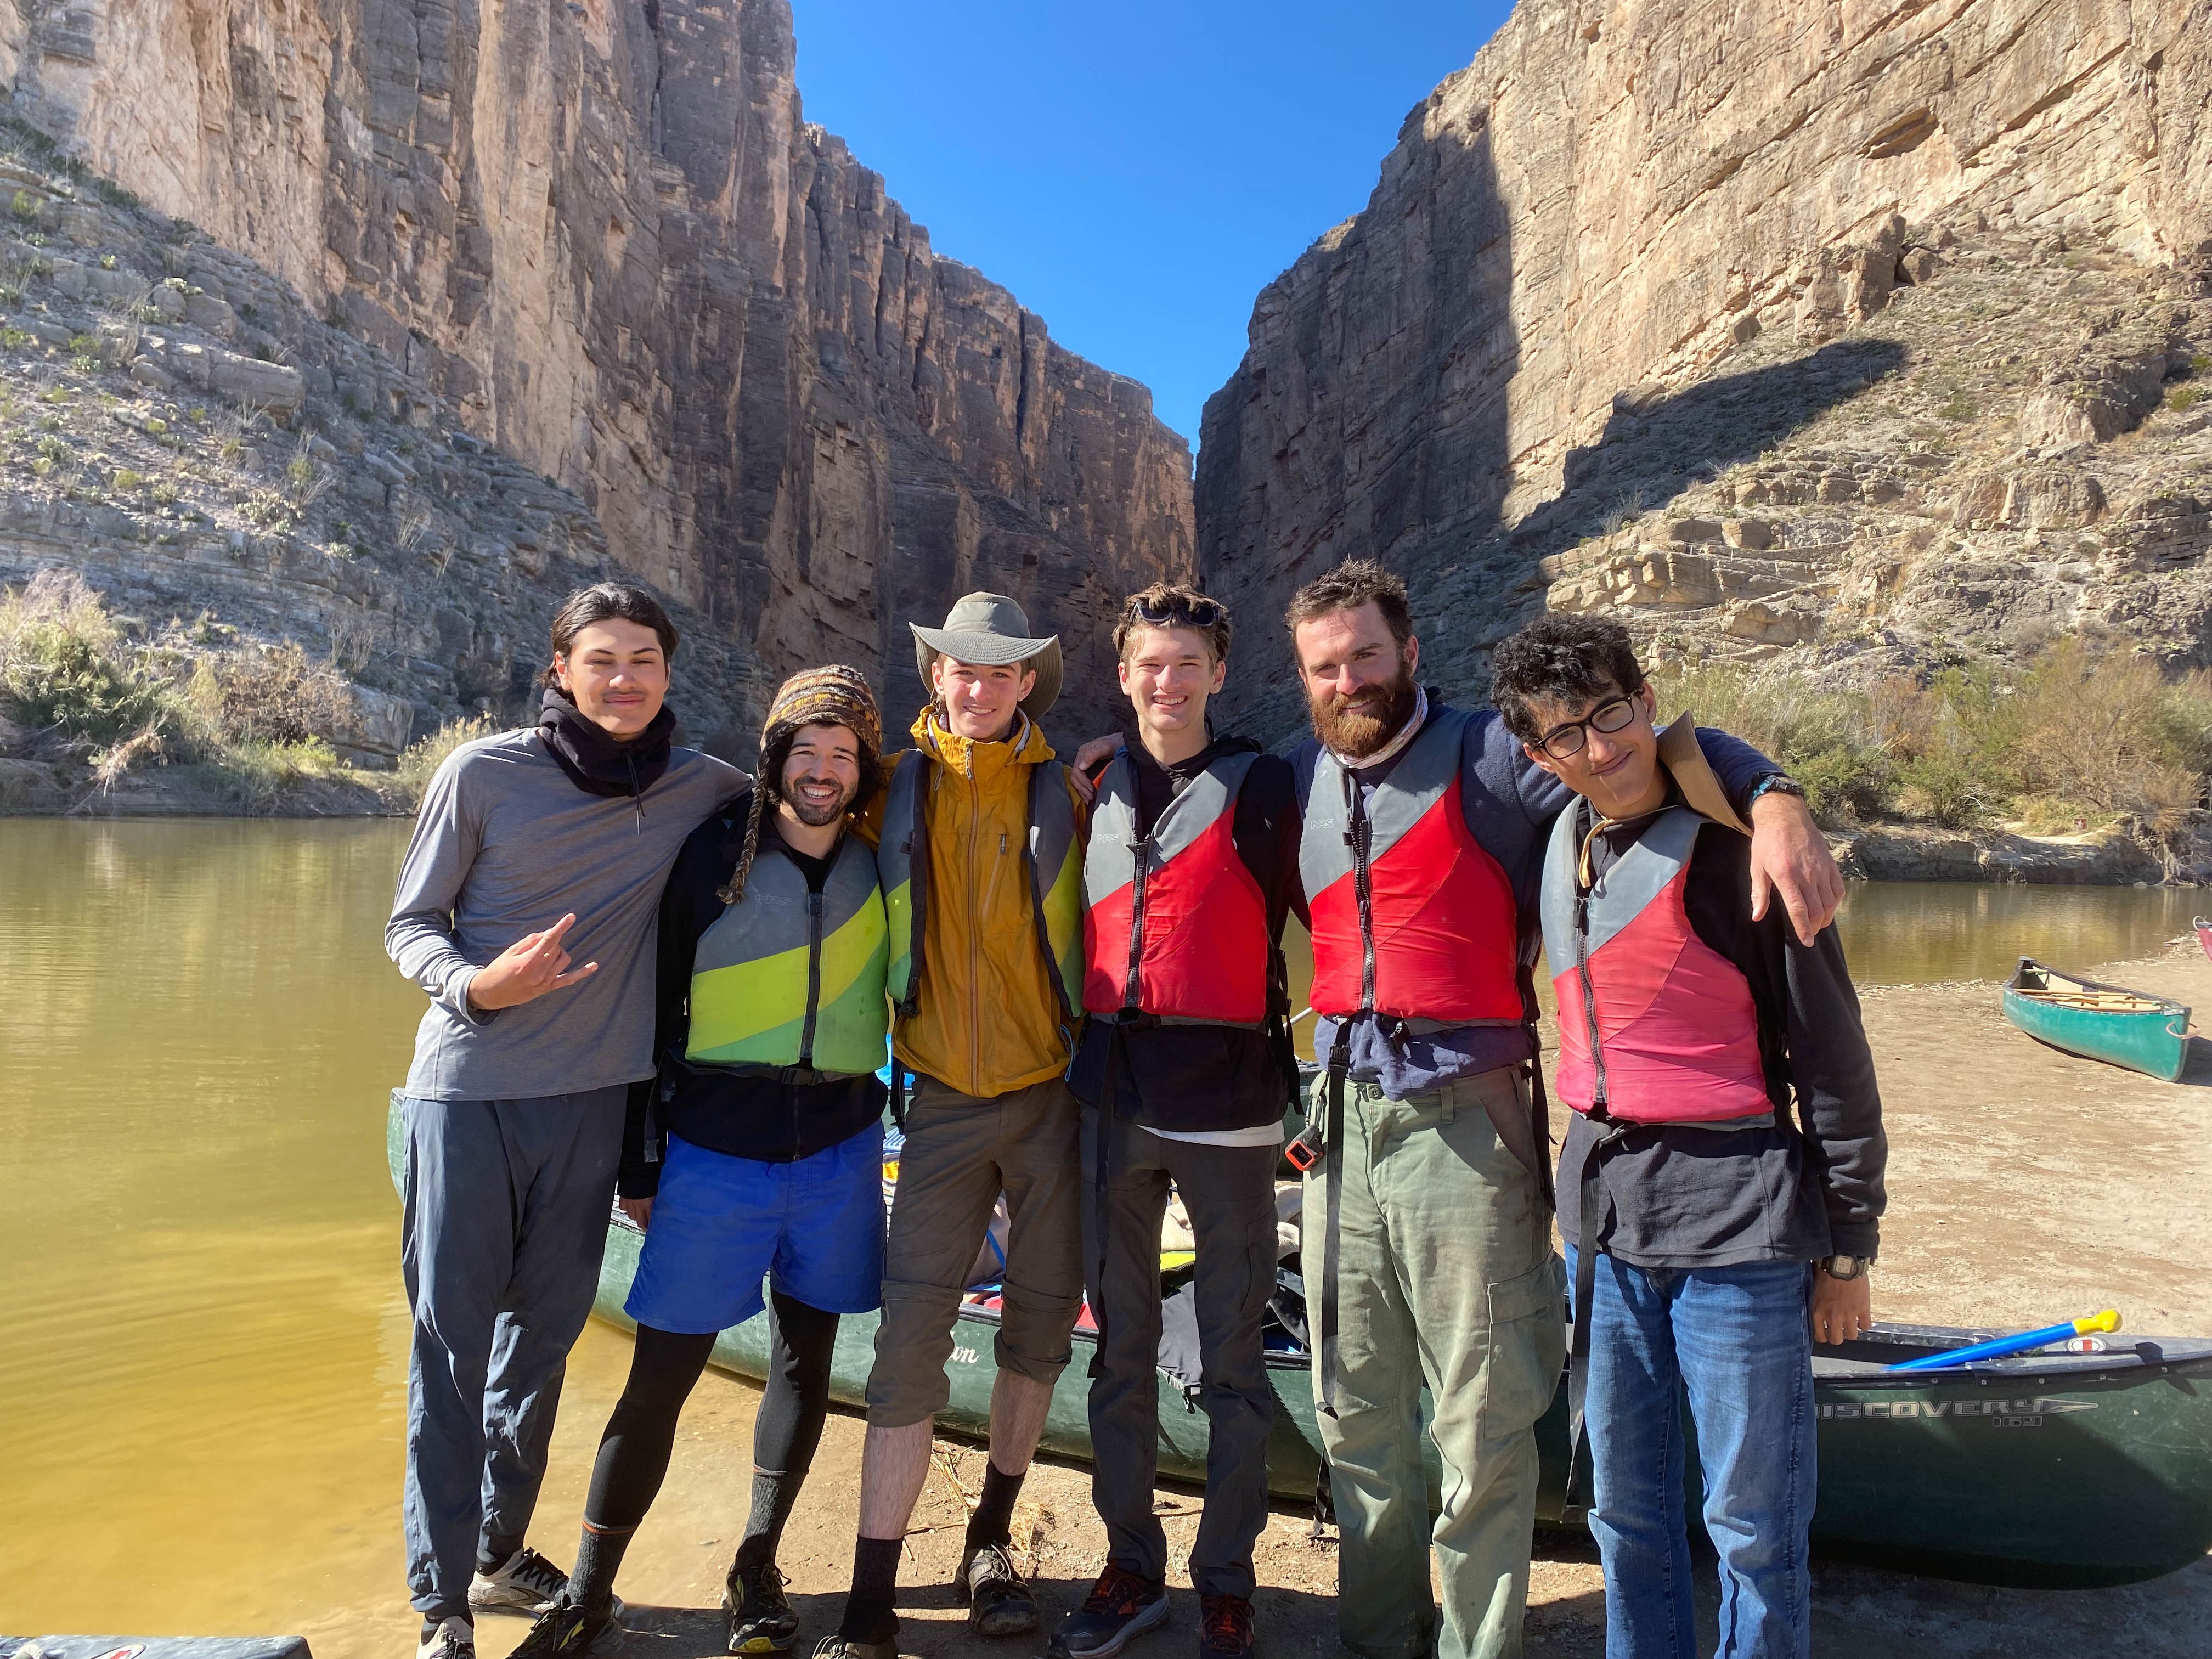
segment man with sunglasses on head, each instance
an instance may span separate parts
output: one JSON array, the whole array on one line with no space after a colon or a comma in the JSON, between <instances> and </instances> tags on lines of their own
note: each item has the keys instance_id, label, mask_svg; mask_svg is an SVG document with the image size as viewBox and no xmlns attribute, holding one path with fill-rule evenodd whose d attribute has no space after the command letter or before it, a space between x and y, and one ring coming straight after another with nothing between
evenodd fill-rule
<instances>
[{"instance_id":1,"label":"man with sunglasses on head","mask_svg":"<svg viewBox=\"0 0 2212 1659\"><path fill-rule=\"evenodd\" d=\"M1519 1653L1538 1468L1534 1427L1553 1396L1563 1358L1563 1271L1551 1244L1547 1124L1538 1100L1533 969L1546 836L1571 792L1531 761L1492 711L1449 708L1418 683L1419 652L1402 582L1370 561L1350 561L1297 591L1285 613L1316 736L1296 757L1304 813L1300 861L1315 948L1316 1052L1327 1060L1297 1152L1307 1160L1303 1257L1316 1324L1316 1389L1340 1528L1340 1632L1362 1659L1464 1659ZM1698 738L1732 801L1754 824L1749 872L1755 914L1778 891L1808 943L1840 902L1841 880L1795 788L1752 750L1717 732ZM1425 1382L1443 1470L1442 1510L1431 1527L1417 1405ZM1441 1624L1430 1589L1432 1549L1443 1593Z\"/></svg>"},{"instance_id":2,"label":"man with sunglasses on head","mask_svg":"<svg viewBox=\"0 0 2212 1659\"><path fill-rule=\"evenodd\" d=\"M1811 1652L1808 1534L1817 1491L1811 1344L1848 1342L1871 1320L1867 1276L1885 1203L1881 1106L1856 996L1832 927L1806 945L1773 916L1749 920L1749 842L1682 719L1656 731L1655 698L1621 626L1597 617L1543 617L1501 644L1493 656L1492 699L1530 760L1580 796L1555 822L1543 874L1542 925L1559 1014L1559 1091L1573 1110L1559 1165L1559 1222L1575 1272L1575 1409L1593 1452L1590 1524L1605 1564L1607 1652L1614 1659L1681 1653L1696 1624L1684 1481L1685 1394L1702 1474L1702 1519L1720 1559L1720 1652L1762 1659L1800 1659Z\"/></svg>"},{"instance_id":3,"label":"man with sunglasses on head","mask_svg":"<svg viewBox=\"0 0 2212 1659\"><path fill-rule=\"evenodd\" d=\"M1188 1562L1201 1604L1200 1659L1237 1659L1252 1649L1253 1548L1268 1512L1267 1444L1275 1411L1261 1333L1278 1258L1274 1183L1285 1106L1296 1088L1280 930L1297 898L1297 816L1291 765L1248 738L1214 737L1206 709L1224 679L1232 625L1225 607L1185 585L1160 582L1130 598L1114 631L1120 684L1134 709L1139 742L1117 752L1097 777L1085 863L1085 1030L1069 1079L1084 1108L1084 1263L1099 1336L1090 1397L1094 1502L1109 1533L1109 1557L1087 1599L1051 1639L1049 1659L1106 1659L1167 1618L1167 1541L1155 1507L1161 1333L1160 1237L1171 1187L1182 1196L1194 1237L1193 1297L1209 1436L1205 1506Z\"/></svg>"}]
</instances>

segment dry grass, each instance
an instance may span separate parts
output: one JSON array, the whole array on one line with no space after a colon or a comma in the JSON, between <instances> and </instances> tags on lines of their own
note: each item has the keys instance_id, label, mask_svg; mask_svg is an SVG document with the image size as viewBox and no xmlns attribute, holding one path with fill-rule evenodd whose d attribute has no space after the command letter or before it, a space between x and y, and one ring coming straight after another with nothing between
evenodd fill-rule
<instances>
[{"instance_id":1,"label":"dry grass","mask_svg":"<svg viewBox=\"0 0 2212 1659\"><path fill-rule=\"evenodd\" d=\"M1665 714L1692 708L1701 722L1729 729L1784 763L1807 787L1817 816L1833 824L1897 815L1960 829L2015 818L2040 829L2099 827L2121 820L2160 845L2179 845L2212 767L2212 677L2201 672L2171 679L2148 658L2064 640L2023 666L1983 663L1946 671L1924 682L1900 676L1864 690L1824 690L1805 681L1758 678L1736 671L1708 668L1655 677Z\"/></svg>"}]
</instances>

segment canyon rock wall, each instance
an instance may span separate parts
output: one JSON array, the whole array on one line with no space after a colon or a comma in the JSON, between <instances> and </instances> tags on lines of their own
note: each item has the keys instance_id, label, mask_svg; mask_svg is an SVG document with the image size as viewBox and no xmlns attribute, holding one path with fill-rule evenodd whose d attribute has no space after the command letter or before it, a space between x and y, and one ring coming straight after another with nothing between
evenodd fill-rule
<instances>
[{"instance_id":1,"label":"canyon rock wall","mask_svg":"<svg viewBox=\"0 0 2212 1659\"><path fill-rule=\"evenodd\" d=\"M1206 407L1197 485L1200 564L1209 586L1241 605L1263 639L1292 586L1348 555L1380 556L1413 580L1433 642L1474 691L1484 647L1522 617L1601 519L1613 533L1699 473L1706 478L1903 366L1900 350L1850 337L1901 290L1935 276L1960 235L1976 242L1975 265L2041 261L2063 282L2075 254L2169 274L2144 305L2198 292L2212 267L2212 6L2204 0L2050 0L1805 5L1791 0L1524 0L1493 40L1409 115L1366 210L1326 234L1256 301L1243 364ZM2077 335L2087 368L2056 362L2007 412L2006 453L2106 441L2157 404L2161 378L2193 361L2170 316L2088 314L2039 293L2034 318L2008 339L2002 316L1975 323L1983 344L2040 354ZM1686 392L1753 357L1779 378L1735 401L1798 406L1748 453L1717 453ZM1248 662L1241 686L1248 720L1275 736L1298 720L1279 642ZM1619 464L1620 449L1672 410L1672 481ZM2113 330L2133 336L2142 384L2087 394Z\"/></svg>"},{"instance_id":2,"label":"canyon rock wall","mask_svg":"<svg viewBox=\"0 0 2212 1659\"><path fill-rule=\"evenodd\" d=\"M14 106L77 159L287 278L315 313L377 347L483 440L580 497L603 527L615 562L701 610L755 663L746 720L783 673L802 663L842 657L877 672L896 726L921 698L904 623L934 619L965 588L1007 591L1068 643L1071 695L1054 726L1071 732L1108 715L1106 621L1128 586L1195 568L1188 443L1154 419L1146 388L1066 352L1006 290L945 258L837 138L803 122L787 0L22 0L0 15L0 64ZM372 388L388 416L425 421L397 379Z\"/></svg>"}]
</instances>

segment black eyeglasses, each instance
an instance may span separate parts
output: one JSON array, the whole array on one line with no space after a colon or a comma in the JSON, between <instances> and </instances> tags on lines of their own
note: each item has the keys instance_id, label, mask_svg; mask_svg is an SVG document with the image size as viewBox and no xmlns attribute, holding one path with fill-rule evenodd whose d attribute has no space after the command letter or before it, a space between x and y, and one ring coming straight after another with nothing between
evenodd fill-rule
<instances>
[{"instance_id":1,"label":"black eyeglasses","mask_svg":"<svg viewBox=\"0 0 2212 1659\"><path fill-rule=\"evenodd\" d=\"M1632 697L1623 696L1607 702L1583 719L1561 724L1538 739L1536 746L1553 759L1563 760L1572 757L1585 746L1587 729L1607 735L1620 732L1632 723L1638 710Z\"/></svg>"},{"instance_id":2,"label":"black eyeglasses","mask_svg":"<svg viewBox=\"0 0 2212 1659\"><path fill-rule=\"evenodd\" d=\"M1128 605L1137 617L1151 625L1187 625L1201 629L1213 628L1225 618L1225 607L1208 598L1187 599L1177 597L1158 601L1140 596L1131 599Z\"/></svg>"}]
</instances>

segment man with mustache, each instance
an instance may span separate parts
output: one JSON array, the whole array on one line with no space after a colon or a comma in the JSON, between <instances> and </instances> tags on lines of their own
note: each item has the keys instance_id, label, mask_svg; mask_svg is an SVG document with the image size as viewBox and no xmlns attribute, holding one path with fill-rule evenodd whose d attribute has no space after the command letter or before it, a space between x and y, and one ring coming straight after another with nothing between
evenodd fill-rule
<instances>
[{"instance_id":1,"label":"man with mustache","mask_svg":"<svg viewBox=\"0 0 2212 1659\"><path fill-rule=\"evenodd\" d=\"M1562 1264L1553 1249L1547 1128L1538 1104L1533 967L1547 833L1571 793L1532 763L1493 712L1454 710L1423 689L1404 584L1371 561L1350 561L1297 591L1285 613L1316 736L1296 757L1304 815L1299 860L1315 951L1316 1053L1327 1060L1298 1154L1318 1157L1306 1176L1303 1261L1316 1310L1316 1389L1340 1531L1339 1628L1345 1644L1364 1659L1462 1659L1519 1653L1537 1472L1534 1425L1551 1401L1564 1356ZM1841 882L1796 789L1748 747L1717 732L1700 741L1735 807L1750 819L1754 915L1778 891L1808 945L1841 900ZM1442 1511L1430 1528L1417 1407L1425 1381L1443 1470ZM1443 1586L1441 1625L1431 1593L1430 1548Z\"/></svg>"}]
</instances>

